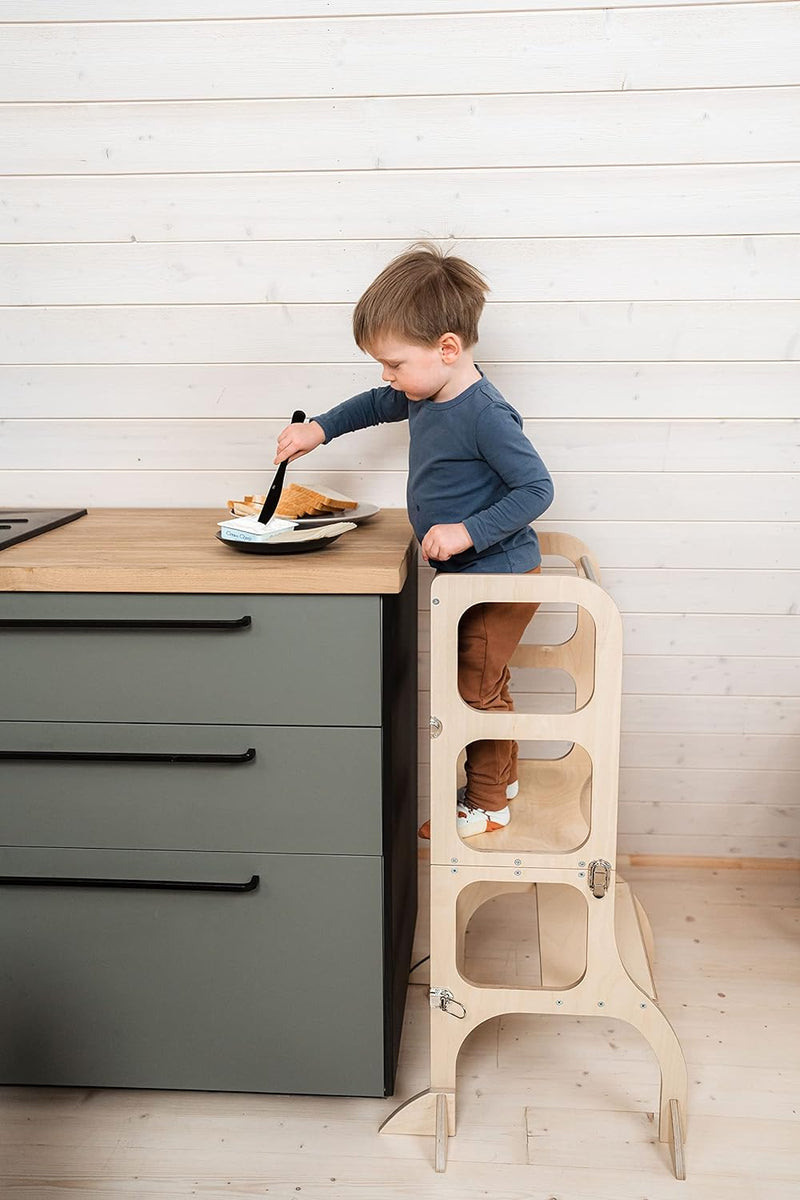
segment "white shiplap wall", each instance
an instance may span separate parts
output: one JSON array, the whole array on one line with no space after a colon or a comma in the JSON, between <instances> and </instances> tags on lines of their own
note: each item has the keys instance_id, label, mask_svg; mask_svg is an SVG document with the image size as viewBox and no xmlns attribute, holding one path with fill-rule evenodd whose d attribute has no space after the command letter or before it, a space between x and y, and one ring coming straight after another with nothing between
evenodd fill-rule
<instances>
[{"instance_id":1,"label":"white shiplap wall","mask_svg":"<svg viewBox=\"0 0 800 1200\"><path fill-rule=\"evenodd\" d=\"M353 301L390 257L418 236L440 238L485 271L493 286L478 359L526 419L527 431L555 475L556 500L540 527L572 531L593 547L624 618L626 644L620 838L623 853L800 857L800 666L797 419L800 378L800 6L796 3L693 3L484 0L0 0L0 351L2 504L211 505L260 488L268 477L275 434L298 403L314 413L379 380L352 343L349 326ZM395 426L342 439L293 470L383 505L404 503L406 433ZM427 612L422 572L422 719L427 719ZM543 638L565 632L555 613L539 618ZM538 686L518 673L520 691Z\"/></svg>"}]
</instances>

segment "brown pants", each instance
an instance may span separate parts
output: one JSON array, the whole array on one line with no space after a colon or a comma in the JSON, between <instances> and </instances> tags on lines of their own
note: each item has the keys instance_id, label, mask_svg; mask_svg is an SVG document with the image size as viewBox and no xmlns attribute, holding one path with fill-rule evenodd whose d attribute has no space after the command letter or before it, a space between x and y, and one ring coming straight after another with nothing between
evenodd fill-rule
<instances>
[{"instance_id":1,"label":"brown pants","mask_svg":"<svg viewBox=\"0 0 800 1200\"><path fill-rule=\"evenodd\" d=\"M499 603L483 603L468 609L460 619L458 637L458 679L461 696L470 706L485 711L513 711L513 701L508 688L510 677L509 662L528 624L538 608L539 604ZM496 811L506 806L506 786L517 779L517 741L482 740L468 744L466 766L467 784L466 797L472 804L490 811ZM540 566L528 573L540 573Z\"/></svg>"}]
</instances>

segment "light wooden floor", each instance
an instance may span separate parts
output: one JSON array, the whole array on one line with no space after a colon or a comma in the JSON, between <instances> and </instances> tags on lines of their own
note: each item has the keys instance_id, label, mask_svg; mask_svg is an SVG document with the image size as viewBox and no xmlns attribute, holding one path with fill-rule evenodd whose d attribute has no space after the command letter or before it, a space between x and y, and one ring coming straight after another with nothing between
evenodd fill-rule
<instances>
[{"instance_id":1,"label":"light wooden floor","mask_svg":"<svg viewBox=\"0 0 800 1200\"><path fill-rule=\"evenodd\" d=\"M656 1141L652 1115L657 1100L658 1072L650 1050L634 1030L613 1020L511 1016L489 1022L475 1032L459 1058L459 1132L451 1141L447 1174L433 1174L431 1139L377 1135L379 1122L403 1099L426 1087L427 995L423 986L411 987L396 1097L385 1100L306 1098L241 1094L0 1088L0 1195L3 1200L144 1198L217 1200L269 1196L272 1200L453 1198L471 1200L796 1200L800 1193L800 1043L797 1020L800 973L800 875L789 871L640 868L622 869L651 918L656 941L656 979L662 1006L679 1034L689 1066L688 1181L672 1178L667 1149ZM500 897L475 915L468 940L475 978L526 977L535 967L535 929L520 897Z\"/></svg>"}]
</instances>

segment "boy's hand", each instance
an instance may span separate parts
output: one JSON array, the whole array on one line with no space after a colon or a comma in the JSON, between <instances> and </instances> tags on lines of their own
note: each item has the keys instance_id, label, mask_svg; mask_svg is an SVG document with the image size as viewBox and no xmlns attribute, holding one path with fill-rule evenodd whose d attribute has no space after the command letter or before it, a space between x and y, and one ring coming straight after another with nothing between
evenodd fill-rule
<instances>
[{"instance_id":1,"label":"boy's hand","mask_svg":"<svg viewBox=\"0 0 800 1200\"><path fill-rule=\"evenodd\" d=\"M282 430L278 437L276 455L273 461L276 465L285 460L292 461L297 458L308 453L324 442L325 434L321 426L315 420L307 423L293 423Z\"/></svg>"},{"instance_id":2,"label":"boy's hand","mask_svg":"<svg viewBox=\"0 0 800 1200\"><path fill-rule=\"evenodd\" d=\"M442 524L434 525L427 533L421 543L422 555L425 560L432 559L439 561L446 561L454 555L463 552L474 544L463 522L457 524Z\"/></svg>"}]
</instances>

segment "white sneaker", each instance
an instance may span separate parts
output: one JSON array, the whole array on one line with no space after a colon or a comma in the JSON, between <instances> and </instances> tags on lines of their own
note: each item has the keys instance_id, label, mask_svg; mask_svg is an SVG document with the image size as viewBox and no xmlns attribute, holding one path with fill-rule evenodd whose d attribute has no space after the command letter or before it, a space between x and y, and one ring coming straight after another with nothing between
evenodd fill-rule
<instances>
[{"instance_id":1,"label":"white sneaker","mask_svg":"<svg viewBox=\"0 0 800 1200\"><path fill-rule=\"evenodd\" d=\"M465 798L467 787L463 786L457 789L457 827L461 836L472 836L506 826L510 820L510 811L507 806L498 812L490 812L467 804ZM418 836L425 840L430 840L430 818L418 828ZM516 781L507 786L506 793L507 799L513 799L518 793L520 784ZM471 832L464 832L467 828Z\"/></svg>"},{"instance_id":2,"label":"white sneaker","mask_svg":"<svg viewBox=\"0 0 800 1200\"><path fill-rule=\"evenodd\" d=\"M460 836L464 838L498 830L508 825L510 821L510 810L507 806L497 811L488 811L460 801L457 806L457 830Z\"/></svg>"}]
</instances>

